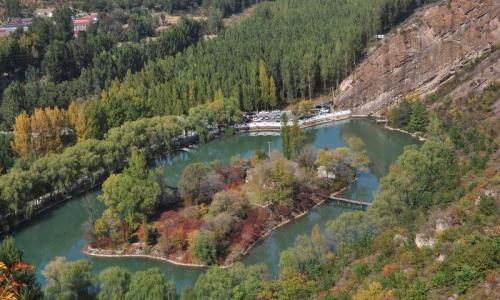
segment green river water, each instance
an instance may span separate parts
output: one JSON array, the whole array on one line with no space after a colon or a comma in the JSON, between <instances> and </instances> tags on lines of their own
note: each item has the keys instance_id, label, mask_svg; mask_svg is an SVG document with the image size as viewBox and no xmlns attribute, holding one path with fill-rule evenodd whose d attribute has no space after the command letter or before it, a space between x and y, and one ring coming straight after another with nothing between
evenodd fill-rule
<instances>
[{"instance_id":1,"label":"green river water","mask_svg":"<svg viewBox=\"0 0 500 300\"><path fill-rule=\"evenodd\" d=\"M136 271L158 266L175 284L179 292L185 287L193 284L204 269L181 267L162 262L136 258L95 258L87 257L80 252L84 244L82 237L82 225L87 218L81 197L95 198L101 191L97 190L78 197L44 213L36 217L27 224L17 229L14 233L17 246L24 251L24 260L34 264L37 269L37 277L40 282L44 282L41 272L45 265L56 256L65 256L69 261L84 258L92 261L96 273L110 266L118 265ZM343 137L347 135L358 136L364 141L370 158L373 163L369 172L359 174L358 182L350 186L341 196L352 199L371 201L378 186L380 178L387 174L389 167L402 152L405 146L417 143L414 139L402 133L389 131L367 119L354 119L316 127L307 130L309 142L317 149L326 147L333 148L345 145ZM254 151L259 149L267 151L269 146L273 149L280 149L281 145L280 137L275 135L252 136L248 135L238 135L217 140L201 146L192 153L180 153L157 163L165 166L165 181L172 185L176 184L179 177L186 165L195 162L209 162L216 159L226 162L236 154L248 159ZM332 203L327 203L312 210L309 214L277 230L251 250L248 256L244 257L243 264L266 263L272 275L278 272L279 253L294 244L296 237L301 234L309 234L315 223L323 229L328 221L351 209L337 206ZM98 202L98 208L101 212L104 207Z\"/></svg>"}]
</instances>

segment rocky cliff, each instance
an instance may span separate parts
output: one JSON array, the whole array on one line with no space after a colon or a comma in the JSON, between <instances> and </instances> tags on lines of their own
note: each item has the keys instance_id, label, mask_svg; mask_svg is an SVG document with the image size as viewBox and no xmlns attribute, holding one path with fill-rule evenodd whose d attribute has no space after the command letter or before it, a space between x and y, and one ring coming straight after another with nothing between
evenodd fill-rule
<instances>
[{"instance_id":1,"label":"rocky cliff","mask_svg":"<svg viewBox=\"0 0 500 300\"><path fill-rule=\"evenodd\" d=\"M444 84L453 80L467 68L467 73L472 70L472 74L465 79L450 92L456 96L462 96L472 91L481 91L491 80L500 80L500 67L498 49L500 42L500 0L446 0L422 8L400 26L387 35L383 41L367 54L366 58L351 75L342 82L337 92L334 103L343 108L353 108L356 114L380 114L395 101L410 93L416 95L425 96L435 91ZM473 63L480 58L481 63Z\"/></svg>"}]
</instances>

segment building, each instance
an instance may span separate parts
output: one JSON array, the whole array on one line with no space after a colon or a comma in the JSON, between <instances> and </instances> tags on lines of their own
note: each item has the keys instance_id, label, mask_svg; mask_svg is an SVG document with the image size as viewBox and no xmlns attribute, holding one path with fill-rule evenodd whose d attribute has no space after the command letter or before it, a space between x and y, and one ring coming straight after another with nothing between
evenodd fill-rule
<instances>
[{"instance_id":1,"label":"building","mask_svg":"<svg viewBox=\"0 0 500 300\"><path fill-rule=\"evenodd\" d=\"M89 26L98 22L97 13L91 13L91 14L79 17L73 20L73 26L74 36L78 36L80 32L82 32L87 31L87 30Z\"/></svg>"},{"instance_id":2,"label":"building","mask_svg":"<svg viewBox=\"0 0 500 300\"><path fill-rule=\"evenodd\" d=\"M0 37L3 37L8 36L17 30L20 29L27 31L29 30L29 27L32 23L32 18L13 18L7 23L3 24L0 28Z\"/></svg>"},{"instance_id":3,"label":"building","mask_svg":"<svg viewBox=\"0 0 500 300\"><path fill-rule=\"evenodd\" d=\"M36 17L50 17L50 19L53 15L53 11L54 13L55 8L37 8L36 10L35 8L34 15Z\"/></svg>"}]
</instances>

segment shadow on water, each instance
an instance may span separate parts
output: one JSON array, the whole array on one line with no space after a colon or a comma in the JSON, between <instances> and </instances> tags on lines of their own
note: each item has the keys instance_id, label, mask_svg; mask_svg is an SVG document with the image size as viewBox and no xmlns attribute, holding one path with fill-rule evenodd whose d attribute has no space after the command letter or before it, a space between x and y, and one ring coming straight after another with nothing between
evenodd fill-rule
<instances>
[{"instance_id":1,"label":"shadow on water","mask_svg":"<svg viewBox=\"0 0 500 300\"><path fill-rule=\"evenodd\" d=\"M41 283L45 282L41 273L45 265L56 256L65 256L69 260L85 258L93 262L96 273L110 266L122 266L134 271L155 267L159 267L176 285L178 291L193 283L204 270L180 267L156 261L133 258L115 259L86 257L80 252L84 244L82 226L87 217L83 202L83 197L96 198L101 190L96 190L80 196L36 217L27 225L17 228L14 234L17 246L24 251L24 259L37 267L37 277ZM363 201L372 201L374 192L378 187L379 179L387 173L390 165L395 161L406 145L415 144L415 140L404 134L385 130L371 121L366 119L344 121L307 130L308 140L312 141L315 149L345 146L343 136L352 135L360 137L366 144L369 157L373 163L369 172L359 174L359 181L348 189L340 196ZM198 147L195 151L188 153L182 152L156 162L165 167L164 180L170 185L176 185L182 171L188 164L196 162L209 162L217 159L227 163L234 154L248 159L256 150L280 149L281 141L279 136L260 136L238 135L220 139ZM276 274L278 269L279 253L286 248L293 246L296 237L301 234L309 234L315 223L324 228L327 222L352 209L333 205L325 205L316 208L302 218L277 230L268 238L254 248L244 260L244 264L266 263L272 274ZM96 202L99 214L104 208L103 204Z\"/></svg>"}]
</instances>

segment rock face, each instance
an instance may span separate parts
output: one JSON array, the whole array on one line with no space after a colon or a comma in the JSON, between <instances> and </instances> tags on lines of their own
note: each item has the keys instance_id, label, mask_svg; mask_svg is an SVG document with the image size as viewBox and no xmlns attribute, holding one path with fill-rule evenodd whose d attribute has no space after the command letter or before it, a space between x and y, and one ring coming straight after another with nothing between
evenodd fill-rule
<instances>
[{"instance_id":1,"label":"rock face","mask_svg":"<svg viewBox=\"0 0 500 300\"><path fill-rule=\"evenodd\" d=\"M423 96L433 92L444 83L449 80L469 62L494 49L500 44L500 0L446 0L422 8L386 37L367 57L350 76L343 81L338 90L334 102L341 108L352 108L356 114L377 114L408 93ZM500 79L500 68L497 52L495 59L484 65L465 87L455 93L459 96L474 89L482 89L491 81Z\"/></svg>"}]
</instances>

